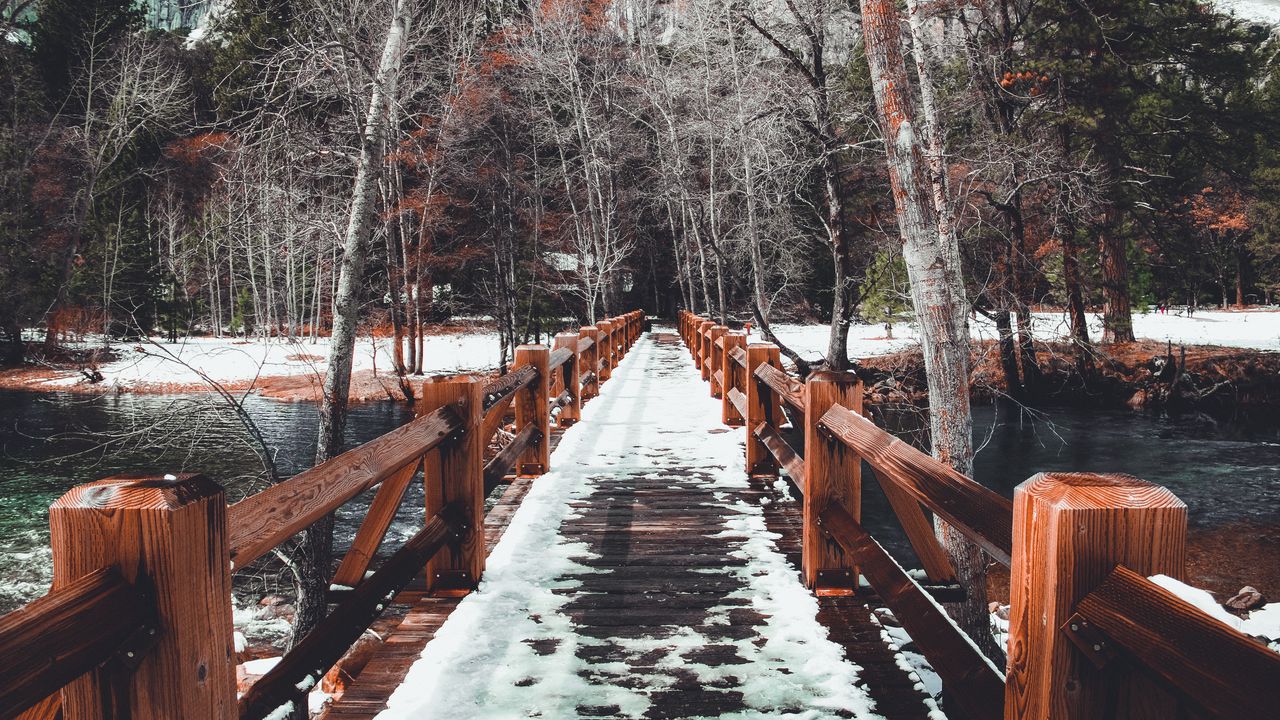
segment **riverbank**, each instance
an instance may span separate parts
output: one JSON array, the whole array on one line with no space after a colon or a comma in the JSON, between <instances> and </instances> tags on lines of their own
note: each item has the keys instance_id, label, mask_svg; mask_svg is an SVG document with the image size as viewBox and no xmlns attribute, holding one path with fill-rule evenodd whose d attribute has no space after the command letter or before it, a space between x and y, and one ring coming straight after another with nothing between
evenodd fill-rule
<instances>
[{"instance_id":1,"label":"riverbank","mask_svg":"<svg viewBox=\"0 0 1280 720\"><path fill-rule=\"evenodd\" d=\"M175 343L151 340L112 344L106 348L94 340L71 344L59 356L20 367L0 370L0 388L38 392L67 392L81 395L128 394L168 395L214 391L215 386L234 392L254 392L273 399L292 401L319 400L329 351L329 338L252 340L236 338L184 338ZM483 374L495 373L500 359L497 333L482 325L442 325L429 327L424 343L423 373L407 379L415 385L434 375ZM350 399L355 402L405 398L400 378L394 374L393 346L389 337L360 337L355 348Z\"/></svg>"}]
</instances>

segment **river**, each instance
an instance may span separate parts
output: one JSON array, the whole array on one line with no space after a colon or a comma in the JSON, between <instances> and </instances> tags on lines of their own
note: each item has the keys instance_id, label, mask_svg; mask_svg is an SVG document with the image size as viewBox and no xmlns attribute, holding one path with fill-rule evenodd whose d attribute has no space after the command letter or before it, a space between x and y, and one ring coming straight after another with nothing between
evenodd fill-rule
<instances>
[{"instance_id":1,"label":"river","mask_svg":"<svg viewBox=\"0 0 1280 720\"><path fill-rule=\"evenodd\" d=\"M1192 580L1221 594L1248 582L1274 594L1275 559L1280 551L1280 429L1273 425L1253 426L1215 422L1203 417L1161 418L1132 413L1062 408L1035 417L1006 408L975 407L976 479L1005 495L1035 472L1054 470L1123 472L1167 486L1190 507ZM47 506L71 486L123 472L204 472L224 485L232 502L262 486L263 465L241 424L210 395L126 395L95 397L67 394L0 391L0 613L11 611L47 591L51 570L47 520ZM285 403L250 396L245 407L266 440L282 477L310 466L319 417L312 403ZM367 441L411 419L412 411L400 404L377 402L354 405L348 423L347 446ZM864 524L896 554L909 559L909 549L874 482L867 483ZM415 483L388 538L393 548L422 523L422 490ZM368 493L339 512L337 544L348 543L370 498ZM239 594L270 591L279 579L236 576ZM906 428L913 423L900 417L894 421Z\"/></svg>"}]
</instances>

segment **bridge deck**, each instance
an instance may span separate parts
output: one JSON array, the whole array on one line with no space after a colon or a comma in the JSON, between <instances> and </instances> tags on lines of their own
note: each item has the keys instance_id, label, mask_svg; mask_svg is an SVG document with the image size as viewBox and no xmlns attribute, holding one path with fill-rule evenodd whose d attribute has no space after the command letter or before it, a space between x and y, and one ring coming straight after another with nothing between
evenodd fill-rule
<instances>
[{"instance_id":1,"label":"bridge deck","mask_svg":"<svg viewBox=\"0 0 1280 720\"><path fill-rule=\"evenodd\" d=\"M719 424L719 402L712 400L673 334L642 338L625 359L599 397L584 407L583 420L565 433L552 457L552 471L533 482L514 485L488 519L492 551L480 590L461 601L421 597L381 651L328 714L327 718L526 717L758 717L765 716L926 718L932 706L915 677L904 671L871 615L875 597L816 598L804 588L798 576L799 507L782 485L748 481L743 467L742 434Z\"/></svg>"}]
</instances>

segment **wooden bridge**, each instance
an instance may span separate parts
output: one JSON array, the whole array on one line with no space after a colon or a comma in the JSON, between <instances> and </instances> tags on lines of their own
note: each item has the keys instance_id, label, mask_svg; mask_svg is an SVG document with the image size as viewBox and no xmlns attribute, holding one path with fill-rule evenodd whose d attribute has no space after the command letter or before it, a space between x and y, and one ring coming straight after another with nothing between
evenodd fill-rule
<instances>
[{"instance_id":1,"label":"wooden bridge","mask_svg":"<svg viewBox=\"0 0 1280 720\"><path fill-rule=\"evenodd\" d=\"M942 682L948 716L979 718L1156 718L1272 715L1280 704L1280 657L1146 579L1155 573L1183 576L1187 508L1165 489L1123 475L1041 474L1020 485L1012 503L886 433L862 415L862 388L854 375L821 371L800 382L783 371L777 348L684 312L675 331L645 333L645 315L637 311L556 338L552 347L521 346L512 372L492 382L462 377L425 384L416 421L229 507L219 486L204 476L117 477L73 489L50 508L55 577L50 595L0 619L0 718L284 718L390 604L409 609L365 669L326 712L328 718L531 717L937 717L933 697L873 608L888 607ZM335 601L327 618L243 695L237 698L230 600L231 577L336 508L376 486L376 495L356 538L334 574ZM933 534L933 518L949 523L1011 569L1012 601L1008 668L996 668L946 616L938 602L956 598L955 573ZM922 572L906 572L860 524L862 463L870 467L920 560ZM426 486L423 529L381 563L373 561L409 483L420 476Z\"/></svg>"}]
</instances>

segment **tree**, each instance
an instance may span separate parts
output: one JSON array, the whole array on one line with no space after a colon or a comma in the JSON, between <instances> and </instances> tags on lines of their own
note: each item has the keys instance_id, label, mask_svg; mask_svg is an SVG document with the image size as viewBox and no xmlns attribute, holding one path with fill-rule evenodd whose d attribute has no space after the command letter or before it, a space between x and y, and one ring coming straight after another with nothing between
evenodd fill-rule
<instances>
[{"instance_id":1,"label":"tree","mask_svg":"<svg viewBox=\"0 0 1280 720\"><path fill-rule=\"evenodd\" d=\"M969 395L969 343L966 301L961 273L959 248L954 235L939 219L934 175L918 128L917 113L901 45L899 13L891 0L861 0L862 24L867 59L885 141L887 167L894 198L914 309L920 328L928 388L931 441L934 456L965 474L972 473L972 420ZM938 520L938 532L953 561L959 579L966 590L966 601L951 608L956 620L989 656L999 658L1002 653L990 633L986 598L985 561L981 550L954 528Z\"/></svg>"}]
</instances>

